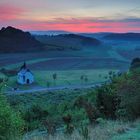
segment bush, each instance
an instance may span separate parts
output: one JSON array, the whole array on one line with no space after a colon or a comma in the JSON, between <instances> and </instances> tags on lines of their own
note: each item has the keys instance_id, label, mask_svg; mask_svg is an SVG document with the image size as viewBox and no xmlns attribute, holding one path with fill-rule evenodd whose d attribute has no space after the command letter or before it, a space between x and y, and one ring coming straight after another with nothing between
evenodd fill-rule
<instances>
[{"instance_id":1,"label":"bush","mask_svg":"<svg viewBox=\"0 0 140 140\"><path fill-rule=\"evenodd\" d=\"M23 121L20 117L18 113L16 113L13 111L11 109L5 98L1 93L0 96L0 139L3 140L16 139L16 136L20 136L22 133L24 128L23 125Z\"/></svg>"},{"instance_id":2,"label":"bush","mask_svg":"<svg viewBox=\"0 0 140 140\"><path fill-rule=\"evenodd\" d=\"M140 58L134 58L131 63L130 70L137 69L135 68L140 68Z\"/></svg>"},{"instance_id":3,"label":"bush","mask_svg":"<svg viewBox=\"0 0 140 140\"><path fill-rule=\"evenodd\" d=\"M97 107L100 112L102 114L102 118L103 117L114 119L116 118L116 112L118 103L117 99L117 95L114 93L113 86L111 85L103 85L105 86L98 88L100 89L97 89L98 92L96 101Z\"/></svg>"},{"instance_id":4,"label":"bush","mask_svg":"<svg viewBox=\"0 0 140 140\"><path fill-rule=\"evenodd\" d=\"M48 111L43 108L40 106L36 104L34 106L33 104L30 108L26 109L25 110L23 113L23 117L26 123L27 127L28 130L32 130L38 128L38 127L41 123L44 119L45 121L45 119L48 115Z\"/></svg>"},{"instance_id":5,"label":"bush","mask_svg":"<svg viewBox=\"0 0 140 140\"><path fill-rule=\"evenodd\" d=\"M133 72L129 72L131 73L127 74L127 76L123 77L121 82L119 84L119 88L118 86L117 92L121 100L121 103L120 104L117 112L118 116L123 117L130 119L135 119L139 117L140 117L140 85L139 87L140 79L140 71L138 70L133 70Z\"/></svg>"},{"instance_id":6,"label":"bush","mask_svg":"<svg viewBox=\"0 0 140 140\"><path fill-rule=\"evenodd\" d=\"M140 70L138 69L133 70L118 77L113 78L111 83L107 85L101 86L103 87L98 88L96 92L98 92L97 97L97 106L100 111L101 114L108 118L114 118L112 119L118 118L131 119L135 119L139 117L140 117L140 85L139 87L140 79Z\"/></svg>"},{"instance_id":7,"label":"bush","mask_svg":"<svg viewBox=\"0 0 140 140\"><path fill-rule=\"evenodd\" d=\"M79 97L75 102L75 106L80 107L78 108L83 108L85 111L89 120L91 123L95 123L97 118L98 118L99 114L98 111L95 106L83 98L81 97Z\"/></svg>"}]
</instances>

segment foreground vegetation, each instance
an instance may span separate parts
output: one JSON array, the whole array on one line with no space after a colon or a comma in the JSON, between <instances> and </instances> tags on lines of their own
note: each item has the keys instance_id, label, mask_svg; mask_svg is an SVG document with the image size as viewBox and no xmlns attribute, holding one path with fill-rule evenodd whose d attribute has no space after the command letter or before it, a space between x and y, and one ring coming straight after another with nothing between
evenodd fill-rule
<instances>
[{"instance_id":1,"label":"foreground vegetation","mask_svg":"<svg viewBox=\"0 0 140 140\"><path fill-rule=\"evenodd\" d=\"M7 97L2 104L7 104L3 106L8 106L9 113L8 116L9 117L14 114L15 114L16 119L14 117L14 121L11 119L7 119L11 122L21 122L14 124L14 128L19 128L14 130L12 124L9 128L8 126L10 134L23 134L20 130L24 130L24 138L33 139L33 140L38 139L37 140L45 138L50 136L50 140L55 139L61 140L66 139L80 139L89 140L95 138L98 140L103 140L130 139L128 138L137 140L139 137L139 121L135 121L140 118L140 85L139 87L140 79L140 70L137 66L139 60L135 60L131 65L130 71L126 73L122 74L115 75L111 72L109 73L110 77L110 82L103 85L94 89L82 90L66 90L53 93L49 92L39 93L27 95L13 95ZM2 122L0 127L6 130L8 125ZM11 140L6 136L9 136L6 132L2 139ZM0 134L4 134L2 129L0 129ZM5 119L8 117L6 115L1 116ZM2 105L0 111L4 109ZM13 113L12 109L13 110L18 113ZM6 103L9 102L10 106ZM20 123L24 121L24 124Z\"/></svg>"},{"instance_id":2,"label":"foreground vegetation","mask_svg":"<svg viewBox=\"0 0 140 140\"><path fill-rule=\"evenodd\" d=\"M15 113L14 111L7 102L6 98L0 93L0 139L3 140L17 140L22 136L24 128L24 122L21 118L20 114L17 112Z\"/></svg>"},{"instance_id":3,"label":"foreground vegetation","mask_svg":"<svg viewBox=\"0 0 140 140\"><path fill-rule=\"evenodd\" d=\"M69 135L61 133L62 132L55 134L57 135L44 136L46 135L36 135L36 133L35 133L30 136L29 134L26 138L25 136L25 140L27 139L36 140L128 140L132 139L135 140L139 140L140 138L139 132L140 130L140 124L139 126L140 121L138 120L134 122L130 122L114 121L104 121L99 124L95 126L83 127L80 128L75 130L72 135Z\"/></svg>"}]
</instances>

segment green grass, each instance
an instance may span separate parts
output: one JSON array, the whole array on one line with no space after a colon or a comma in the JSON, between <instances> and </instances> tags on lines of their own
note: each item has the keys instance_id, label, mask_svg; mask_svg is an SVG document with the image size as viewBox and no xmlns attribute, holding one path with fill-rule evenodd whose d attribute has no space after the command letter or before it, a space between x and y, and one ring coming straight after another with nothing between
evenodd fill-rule
<instances>
[{"instance_id":1,"label":"green grass","mask_svg":"<svg viewBox=\"0 0 140 140\"><path fill-rule=\"evenodd\" d=\"M130 130L123 134L114 136L111 140L140 140L140 123L137 121L135 124L134 128L131 128Z\"/></svg>"},{"instance_id":2,"label":"green grass","mask_svg":"<svg viewBox=\"0 0 140 140\"><path fill-rule=\"evenodd\" d=\"M91 84L101 82L105 82L103 81L108 80L104 78L109 74L107 73L111 70L107 69L99 69L95 70L77 70L61 71L36 71L34 72L36 80L36 82L40 85L46 85L47 81L48 82L52 85L50 86L55 86L54 84L56 84L56 86L57 86L62 85L60 86L71 85L87 84ZM83 75L87 76L88 80L86 83L85 81L80 79L80 77ZM57 74L57 78L55 83L54 82L52 75L54 74L55 73ZM112 70L116 72L118 71L116 70Z\"/></svg>"},{"instance_id":3,"label":"green grass","mask_svg":"<svg viewBox=\"0 0 140 140\"><path fill-rule=\"evenodd\" d=\"M81 85L92 84L106 81L107 79L108 81L107 75L108 77L108 72L112 70L110 69L98 69L94 70L78 70L54 71L33 71L33 72L35 79L35 84L34 82L33 86L53 87L58 86L78 85ZM16 76L12 77L10 77L8 83L6 84L10 87L12 87L17 86L22 89L30 88L30 86L19 86L16 81ZM79 78L83 75L86 76L88 79L88 81L82 80ZM53 78L53 74L55 73L57 74L57 78L54 82ZM111 71L117 72L117 70L113 70Z\"/></svg>"}]
</instances>

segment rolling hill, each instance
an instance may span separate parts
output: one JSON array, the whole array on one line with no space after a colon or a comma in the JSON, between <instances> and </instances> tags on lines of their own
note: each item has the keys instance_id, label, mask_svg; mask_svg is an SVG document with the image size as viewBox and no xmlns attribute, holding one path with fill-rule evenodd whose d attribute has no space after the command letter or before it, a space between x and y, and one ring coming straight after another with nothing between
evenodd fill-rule
<instances>
[{"instance_id":1,"label":"rolling hill","mask_svg":"<svg viewBox=\"0 0 140 140\"><path fill-rule=\"evenodd\" d=\"M103 40L101 39L110 34L109 32L100 32L98 33L80 33L78 34L86 37L94 38L99 39Z\"/></svg>"},{"instance_id":2,"label":"rolling hill","mask_svg":"<svg viewBox=\"0 0 140 140\"><path fill-rule=\"evenodd\" d=\"M36 39L41 42L47 45L50 45L58 48L64 50L64 49L79 50L87 48L89 49L91 48L95 49L100 48L102 43L98 40L94 38L86 37L81 35L71 34L61 34L63 35L49 36L46 35L42 36L35 36Z\"/></svg>"},{"instance_id":3,"label":"rolling hill","mask_svg":"<svg viewBox=\"0 0 140 140\"><path fill-rule=\"evenodd\" d=\"M101 49L102 43L97 39L80 35L76 34L69 34L63 31L61 31L61 33L65 33L67 34L51 35L32 35L28 32L25 32L19 29L14 28L14 27L9 26L6 28L3 27L0 31L0 53L8 53L27 52L48 51L49 50L57 50L61 51L66 50L73 50L92 49ZM59 32L60 34L60 31Z\"/></svg>"},{"instance_id":4,"label":"rolling hill","mask_svg":"<svg viewBox=\"0 0 140 140\"><path fill-rule=\"evenodd\" d=\"M116 40L129 41L140 41L140 33L112 33L110 34L105 36L104 39L112 40Z\"/></svg>"},{"instance_id":5,"label":"rolling hill","mask_svg":"<svg viewBox=\"0 0 140 140\"><path fill-rule=\"evenodd\" d=\"M0 53L10 53L15 52L13 53L18 52L39 51L43 50L43 43L41 43L34 38L29 32L22 32L24 31L8 26L10 27L5 28L3 27L0 31Z\"/></svg>"}]
</instances>

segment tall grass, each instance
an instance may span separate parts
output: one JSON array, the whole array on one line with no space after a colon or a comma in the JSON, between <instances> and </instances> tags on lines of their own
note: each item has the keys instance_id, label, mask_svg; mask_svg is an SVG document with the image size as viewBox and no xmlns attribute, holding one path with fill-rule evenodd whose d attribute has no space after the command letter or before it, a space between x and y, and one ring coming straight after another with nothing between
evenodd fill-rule
<instances>
[{"instance_id":1,"label":"tall grass","mask_svg":"<svg viewBox=\"0 0 140 140\"><path fill-rule=\"evenodd\" d=\"M122 134L127 134L130 130L135 129L133 128L137 126L135 125L139 123L137 122L133 123L131 122L123 123L125 122L117 121L105 121L95 126L91 126L87 127L88 131L88 137L85 137L80 131L80 129L75 130L72 135L68 135L63 133L57 133L56 135L52 136L39 135L35 135L30 137L31 136L25 137L27 138L23 140L110 140L114 138L115 136L124 135Z\"/></svg>"}]
</instances>

